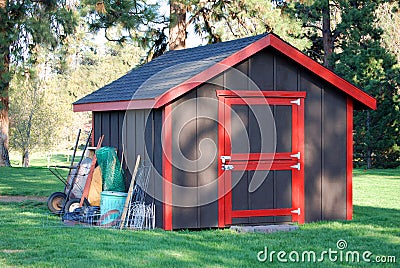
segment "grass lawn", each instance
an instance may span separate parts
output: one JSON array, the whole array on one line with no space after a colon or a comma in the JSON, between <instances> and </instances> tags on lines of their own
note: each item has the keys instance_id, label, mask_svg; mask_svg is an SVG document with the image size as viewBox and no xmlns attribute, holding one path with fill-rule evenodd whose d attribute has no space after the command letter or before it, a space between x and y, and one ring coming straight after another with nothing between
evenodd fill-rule
<instances>
[{"instance_id":1,"label":"grass lawn","mask_svg":"<svg viewBox=\"0 0 400 268\"><path fill-rule=\"evenodd\" d=\"M48 196L57 191L64 191L64 184L55 177L47 168L41 167L34 167L26 168L18 167L12 168L0 168L0 195L20 195L43 196ZM61 170L62 174L66 174L66 170ZM66 175L63 176L66 178Z\"/></svg>"},{"instance_id":2,"label":"grass lawn","mask_svg":"<svg viewBox=\"0 0 400 268\"><path fill-rule=\"evenodd\" d=\"M60 227L58 217L48 215L45 204L36 202L0 203L0 267L160 267L263 267L274 265L281 267L341 267L345 266L380 267L377 263L363 263L330 262L326 256L325 263L278 263L276 257L273 263L267 262L263 263L257 262L257 253L267 247L269 251L284 251L288 253L294 250L301 252L314 250L318 255L325 250L337 250L337 241L343 239L347 241L347 247L344 251L372 252L371 261L377 256L396 256L396 263L386 264L385 267L400 267L400 210L398 206L400 202L400 170L374 170L370 171L356 170L354 174L354 221L321 222L302 225L298 231L285 233L263 234L241 234L228 230L182 231L166 232L161 230L147 231L122 231L111 229ZM32 169L39 177L34 181L24 180L18 181L18 174L22 174L20 169L10 169L4 172L0 169L0 188L3 193L11 194L18 191L9 188L20 188L19 183L23 184L22 194L37 195L35 191L41 191L44 182L51 184L56 179L46 175L46 169ZM4 176L14 176L18 183L6 183ZM41 186L35 188L34 184L39 182ZM32 187L37 190L28 190L27 187Z\"/></svg>"}]
</instances>

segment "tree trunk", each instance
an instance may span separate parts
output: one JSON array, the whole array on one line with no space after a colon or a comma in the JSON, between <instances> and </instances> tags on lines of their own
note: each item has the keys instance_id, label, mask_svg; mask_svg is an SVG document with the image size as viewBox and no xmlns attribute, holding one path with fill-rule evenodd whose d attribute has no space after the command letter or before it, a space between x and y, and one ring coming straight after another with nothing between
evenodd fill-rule
<instances>
[{"instance_id":1,"label":"tree trunk","mask_svg":"<svg viewBox=\"0 0 400 268\"><path fill-rule=\"evenodd\" d=\"M29 157L29 150L27 149L25 149L23 154L22 161L22 166L25 167L29 167L29 162L30 164Z\"/></svg>"},{"instance_id":2,"label":"tree trunk","mask_svg":"<svg viewBox=\"0 0 400 268\"><path fill-rule=\"evenodd\" d=\"M331 20L329 2L330 1L326 1L326 6L323 8L322 13L322 37L324 53L323 58L323 65L327 68L331 70L333 69L333 67L330 61L330 58L333 52L334 45L333 43L334 41L331 28Z\"/></svg>"},{"instance_id":3,"label":"tree trunk","mask_svg":"<svg viewBox=\"0 0 400 268\"><path fill-rule=\"evenodd\" d=\"M9 116L8 118L9 102L8 91L9 83L6 77L9 71L9 60L10 62L9 47L5 44L1 44L0 49L0 55L3 55L0 65L0 166L10 166L10 162L8 153L9 137ZM5 37L7 33L7 29L3 26L7 23L5 23L4 18L0 18L0 34ZM7 0L0 0L0 9L5 9L7 4ZM7 38L1 38L4 40L7 40Z\"/></svg>"},{"instance_id":4,"label":"tree trunk","mask_svg":"<svg viewBox=\"0 0 400 268\"><path fill-rule=\"evenodd\" d=\"M170 0L170 17L169 36L169 46L170 50L175 50L184 49L186 46L186 8L184 4L180 2L182 0Z\"/></svg>"}]
</instances>

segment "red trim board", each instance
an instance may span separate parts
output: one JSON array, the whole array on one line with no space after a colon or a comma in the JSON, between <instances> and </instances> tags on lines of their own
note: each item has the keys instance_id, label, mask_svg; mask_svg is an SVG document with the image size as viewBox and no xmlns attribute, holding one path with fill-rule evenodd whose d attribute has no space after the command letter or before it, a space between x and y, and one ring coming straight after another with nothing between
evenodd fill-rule
<instances>
[{"instance_id":1,"label":"red trim board","mask_svg":"<svg viewBox=\"0 0 400 268\"><path fill-rule=\"evenodd\" d=\"M277 216L288 215L292 216L292 220L301 224L304 223L304 99L306 96L306 92L279 92L239 91L223 91L217 91L219 102L219 130L218 134L219 140L219 163L218 168L219 172L219 193L218 208L218 226L223 227L232 223L232 218L267 216ZM229 107L234 104L245 105L290 105L292 108L292 144L293 148L291 152L269 153L232 153L230 137L229 133L231 129L230 112ZM232 210L231 171L222 171L222 167L220 159L222 155L226 155L232 158L228 161L235 166L235 170L292 170L292 208L251 210ZM291 167L298 163L301 167L300 171ZM300 160L293 156L295 152L300 152ZM291 212L300 208L300 215ZM300 98L300 103L292 102Z\"/></svg>"},{"instance_id":2,"label":"red trim board","mask_svg":"<svg viewBox=\"0 0 400 268\"><path fill-rule=\"evenodd\" d=\"M225 227L224 193L225 189L224 184L224 177L223 172L218 163L218 220L218 227L222 228ZM224 104L224 98L218 98L219 102L218 103L218 140L221 141L224 139L225 135L225 128L222 122L224 122ZM218 157L217 161L219 162L221 158L224 154L224 143L222 142L218 142Z\"/></svg>"},{"instance_id":3,"label":"red trim board","mask_svg":"<svg viewBox=\"0 0 400 268\"><path fill-rule=\"evenodd\" d=\"M347 99L347 135L346 140L347 148L346 157L347 155L346 164L346 190L347 188L346 195L346 220L352 220L353 209L352 190L352 183L353 161L353 101L349 96Z\"/></svg>"},{"instance_id":4,"label":"red trim board","mask_svg":"<svg viewBox=\"0 0 400 268\"><path fill-rule=\"evenodd\" d=\"M172 122L171 117L172 109L171 105L167 105L164 110L162 119L163 123L163 133L162 155L163 177L163 224L164 230L172 230L172 164L170 160L172 156L172 142L171 144Z\"/></svg>"},{"instance_id":5,"label":"red trim board","mask_svg":"<svg viewBox=\"0 0 400 268\"><path fill-rule=\"evenodd\" d=\"M275 35L271 33L249 45L241 50L229 56L220 62L203 71L182 83L174 87L155 99L140 100L113 102L96 103L78 104L74 104L74 111L96 111L115 110L140 109L159 108L171 102L187 92L209 80L221 73L253 55L265 48L272 47L282 53L313 73L331 84L366 106L371 109L376 109L376 100L360 89L310 58L297 49L287 43Z\"/></svg>"}]
</instances>

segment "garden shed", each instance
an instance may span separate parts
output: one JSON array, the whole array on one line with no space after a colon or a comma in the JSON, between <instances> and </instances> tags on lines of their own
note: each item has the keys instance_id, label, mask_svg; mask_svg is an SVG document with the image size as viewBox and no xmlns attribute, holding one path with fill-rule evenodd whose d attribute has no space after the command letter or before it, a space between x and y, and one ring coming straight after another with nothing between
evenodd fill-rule
<instances>
[{"instance_id":1,"label":"garden shed","mask_svg":"<svg viewBox=\"0 0 400 268\"><path fill-rule=\"evenodd\" d=\"M104 134L103 145L117 147L119 157L124 150L126 174L130 174L137 154L143 155L145 165L153 166L147 194L148 201L154 201L156 205L156 226L165 229L225 227L238 224L249 225L294 222L302 223L323 220L350 220L352 216L352 187L353 109L376 109L376 100L363 91L313 60L272 33L227 42L168 52L148 63L131 71L113 82L75 102L74 112L91 111L93 116L94 141Z\"/></svg>"}]
</instances>

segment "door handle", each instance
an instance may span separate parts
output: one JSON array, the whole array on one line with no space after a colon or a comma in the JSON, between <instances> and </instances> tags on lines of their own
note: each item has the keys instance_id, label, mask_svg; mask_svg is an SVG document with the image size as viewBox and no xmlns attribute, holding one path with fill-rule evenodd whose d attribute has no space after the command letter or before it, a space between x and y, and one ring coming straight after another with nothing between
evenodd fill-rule
<instances>
[{"instance_id":1,"label":"door handle","mask_svg":"<svg viewBox=\"0 0 400 268\"><path fill-rule=\"evenodd\" d=\"M234 169L234 166L233 165L229 165L223 164L222 166L222 170L225 170L226 171Z\"/></svg>"}]
</instances>

